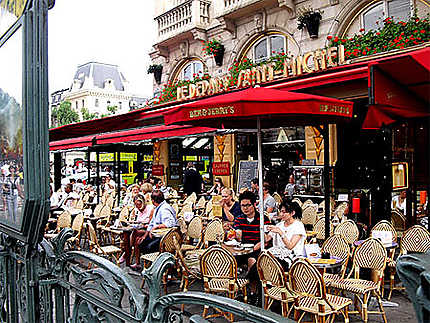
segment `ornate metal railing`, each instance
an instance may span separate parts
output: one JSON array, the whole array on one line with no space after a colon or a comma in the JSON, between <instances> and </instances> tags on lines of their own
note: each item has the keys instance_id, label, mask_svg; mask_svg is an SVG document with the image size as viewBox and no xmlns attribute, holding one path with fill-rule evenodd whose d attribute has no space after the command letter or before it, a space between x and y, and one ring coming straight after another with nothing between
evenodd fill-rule
<instances>
[{"instance_id":1,"label":"ornate metal railing","mask_svg":"<svg viewBox=\"0 0 430 323\"><path fill-rule=\"evenodd\" d=\"M49 241L43 240L33 257L37 262L39 291L40 317L36 318L37 322L149 322L154 323L183 321L183 315L176 305L183 304L209 305L232 313L253 322L293 322L274 313L230 299L198 292L177 293L161 295L161 285L163 274L169 267L174 265L174 257L167 253L162 254L143 275L150 294L145 294L143 290L136 286L136 282L120 268L106 259L85 251L64 251L65 242L72 236L72 229L64 229L56 238ZM25 321L26 314L26 269L23 262L16 258L16 254L4 251L0 253L0 302L1 306L0 317L2 322L14 322ZM19 318L14 318L12 299L6 289L15 287L10 282L16 279ZM208 322L197 315L193 315L190 322ZM19 242L14 248L19 248ZM8 250L12 250L9 245Z\"/></svg>"},{"instance_id":2,"label":"ornate metal railing","mask_svg":"<svg viewBox=\"0 0 430 323\"><path fill-rule=\"evenodd\" d=\"M190 0L186 1L182 1L175 7L155 18L158 28L158 42L159 42L172 37L196 27L204 28L208 24L210 19L209 14L209 9L211 2L208 0Z\"/></svg>"}]
</instances>

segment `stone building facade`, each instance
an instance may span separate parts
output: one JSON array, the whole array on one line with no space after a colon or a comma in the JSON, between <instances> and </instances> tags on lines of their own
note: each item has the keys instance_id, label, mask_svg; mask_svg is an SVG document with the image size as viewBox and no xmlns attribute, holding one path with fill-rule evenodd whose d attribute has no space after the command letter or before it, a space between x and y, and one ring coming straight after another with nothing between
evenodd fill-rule
<instances>
[{"instance_id":1,"label":"stone building facade","mask_svg":"<svg viewBox=\"0 0 430 323\"><path fill-rule=\"evenodd\" d=\"M430 11L430 2L426 0L324 0L214 0L167 0L163 1L155 1L155 21L158 27L158 35L151 56L152 62L163 66L162 84L179 79L190 78L201 71L206 72L212 76L223 76L236 61L241 61L246 57L254 61L270 56L274 52L284 52L288 55L300 55L313 50L326 47L328 43L327 36L343 38L377 27L385 17L393 16L401 20L405 20L416 11L421 18ZM306 28L301 30L297 28L297 18L301 11L308 8L320 9L322 16L319 27L319 32L317 38L310 38ZM226 47L222 67L217 66L212 56L205 55L202 51L202 41L217 39ZM160 92L162 87L154 82L154 93Z\"/></svg>"}]
</instances>

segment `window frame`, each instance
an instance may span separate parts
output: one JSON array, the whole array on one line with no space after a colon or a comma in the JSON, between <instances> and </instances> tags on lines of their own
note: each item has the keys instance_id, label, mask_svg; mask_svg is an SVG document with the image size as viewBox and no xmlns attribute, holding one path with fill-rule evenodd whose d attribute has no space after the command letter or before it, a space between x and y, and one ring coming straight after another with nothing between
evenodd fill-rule
<instances>
[{"instance_id":1,"label":"window frame","mask_svg":"<svg viewBox=\"0 0 430 323\"><path fill-rule=\"evenodd\" d=\"M280 33L275 33L277 34L271 34L258 39L258 41L254 43L250 51L252 52L252 58L253 62L258 63L267 59L272 56L272 47L271 38L274 37L281 37L283 40L284 53L288 52L287 51L287 37L284 35ZM259 44L265 40L266 40L268 44L266 51L267 56L266 56L262 58L256 59L255 50L258 45Z\"/></svg>"},{"instance_id":2,"label":"window frame","mask_svg":"<svg viewBox=\"0 0 430 323\"><path fill-rule=\"evenodd\" d=\"M203 75L205 70L205 66L202 61L198 60L191 60L181 68L179 75L179 79L185 81L192 81L194 80L194 76L192 75L196 74L194 64L200 63L202 67L202 75ZM191 75L190 79L186 80L185 77L185 69L191 65L192 67Z\"/></svg>"},{"instance_id":3,"label":"window frame","mask_svg":"<svg viewBox=\"0 0 430 323\"><path fill-rule=\"evenodd\" d=\"M368 12L382 3L383 5L383 11L384 17L383 15L382 19L385 19L391 16L389 14L388 11L388 3L392 0L381 0L374 3L373 3L367 7L363 11L360 15L360 28L365 29L364 17L367 12ZM415 8L414 2L409 0L408 0L409 4L410 12L409 10L409 15L412 16ZM366 33L370 30L365 30ZM374 29L369 29L372 30Z\"/></svg>"}]
</instances>

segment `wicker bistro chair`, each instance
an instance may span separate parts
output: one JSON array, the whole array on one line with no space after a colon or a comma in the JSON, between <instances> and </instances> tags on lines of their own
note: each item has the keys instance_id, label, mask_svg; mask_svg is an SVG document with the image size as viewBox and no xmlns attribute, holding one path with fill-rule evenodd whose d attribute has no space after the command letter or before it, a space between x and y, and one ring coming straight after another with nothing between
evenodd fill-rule
<instances>
[{"instance_id":1,"label":"wicker bistro chair","mask_svg":"<svg viewBox=\"0 0 430 323\"><path fill-rule=\"evenodd\" d=\"M203 234L203 244L206 249L209 245L209 244L214 242L217 243L222 243L224 240L224 235L225 235L223 226L222 221L218 219L213 220L207 224L206 228Z\"/></svg>"},{"instance_id":2,"label":"wicker bistro chair","mask_svg":"<svg viewBox=\"0 0 430 323\"><path fill-rule=\"evenodd\" d=\"M71 227L75 234L75 235L71 237L67 240L67 244L69 249L73 249L73 245L75 245L75 247L78 251L80 248L81 236L83 229L84 220L84 216L82 212L80 212L80 213L76 215L72 223Z\"/></svg>"},{"instance_id":3,"label":"wicker bistro chair","mask_svg":"<svg viewBox=\"0 0 430 323\"><path fill-rule=\"evenodd\" d=\"M310 205L303 209L302 216L302 221L305 226L314 226L314 225L317 221L317 206L315 205Z\"/></svg>"},{"instance_id":4,"label":"wicker bistro chair","mask_svg":"<svg viewBox=\"0 0 430 323\"><path fill-rule=\"evenodd\" d=\"M300 207L302 207L302 203L303 204L301 200L298 198L294 198L293 197L292 202L297 202Z\"/></svg>"},{"instance_id":5,"label":"wicker bistro chair","mask_svg":"<svg viewBox=\"0 0 430 323\"><path fill-rule=\"evenodd\" d=\"M406 219L402 211L397 208L391 211L391 221L393 226L396 230L398 233L398 235L403 233L405 231L405 227Z\"/></svg>"},{"instance_id":6,"label":"wicker bistro chair","mask_svg":"<svg viewBox=\"0 0 430 323\"><path fill-rule=\"evenodd\" d=\"M264 292L264 309L269 310L274 301L280 301L282 308L282 315L288 317L289 307L288 303L294 301L294 297L288 289L287 286L287 278L280 263L267 251L263 251L257 259L257 268L260 279L261 280Z\"/></svg>"},{"instance_id":7,"label":"wicker bistro chair","mask_svg":"<svg viewBox=\"0 0 430 323\"><path fill-rule=\"evenodd\" d=\"M397 242L397 232L396 230L391 223L385 220L382 220L375 224L373 228L371 230L371 237L373 231L387 231L392 233L392 240L393 242Z\"/></svg>"},{"instance_id":8,"label":"wicker bistro chair","mask_svg":"<svg viewBox=\"0 0 430 323\"><path fill-rule=\"evenodd\" d=\"M159 252L155 252L147 254L145 254L141 256L141 260L142 260L145 268L148 268L151 263L155 261L155 260L160 254L164 252L168 252L174 254L175 254L175 247L173 241L173 236L176 236L177 241L181 241L181 235L177 226L169 230L164 236L161 240L160 243Z\"/></svg>"},{"instance_id":9,"label":"wicker bistro chair","mask_svg":"<svg viewBox=\"0 0 430 323\"><path fill-rule=\"evenodd\" d=\"M96 233L93 226L90 222L85 223L87 231L90 251L98 255L103 256L107 258L115 263L119 265L118 261L119 257L122 252L122 249L114 245L108 245L100 246Z\"/></svg>"},{"instance_id":10,"label":"wicker bistro chair","mask_svg":"<svg viewBox=\"0 0 430 323\"><path fill-rule=\"evenodd\" d=\"M209 248L203 253L200 259L200 265L202 277L203 277L204 289L206 293L215 294L226 294L230 299L235 299L239 291L242 291L245 304L247 301L247 296L246 287L249 282L247 279L241 279L237 278L237 264L233 255L227 250L217 245ZM223 316L231 322L233 321L233 314L221 312L217 308L215 314L208 316L208 306L205 306L203 312L203 318L210 318L219 316Z\"/></svg>"},{"instance_id":11,"label":"wicker bistro chair","mask_svg":"<svg viewBox=\"0 0 430 323\"><path fill-rule=\"evenodd\" d=\"M350 220L348 220L341 223L335 228L334 233L334 234L338 234L341 235L350 246L358 239L359 235L359 230L357 226L354 221Z\"/></svg>"},{"instance_id":12,"label":"wicker bistro chair","mask_svg":"<svg viewBox=\"0 0 430 323\"><path fill-rule=\"evenodd\" d=\"M301 207L304 212L304 209L308 207L309 206L314 204L312 200L311 199L307 199L306 201L301 204Z\"/></svg>"},{"instance_id":13,"label":"wicker bistro chair","mask_svg":"<svg viewBox=\"0 0 430 323\"><path fill-rule=\"evenodd\" d=\"M314 242L325 240L325 218L321 218L317 220L313 227L313 231L317 232L316 233L316 235L313 239L318 240ZM333 225L334 224L330 223L330 237L333 233Z\"/></svg>"},{"instance_id":14,"label":"wicker bistro chair","mask_svg":"<svg viewBox=\"0 0 430 323\"><path fill-rule=\"evenodd\" d=\"M350 292L354 294L356 311L350 311L351 314L356 313L360 314L363 321L367 323L369 314L378 314L382 315L383 321L387 323L386 315L382 303L380 291L384 270L386 266L387 254L386 249L378 239L368 238L354 250L352 262L352 268L347 278L329 281L329 287L343 291ZM360 278L360 268L366 268L374 270L376 282ZM371 294L376 297L379 305L380 311L368 311L368 304ZM359 307L359 302L362 306Z\"/></svg>"},{"instance_id":15,"label":"wicker bistro chair","mask_svg":"<svg viewBox=\"0 0 430 323\"><path fill-rule=\"evenodd\" d=\"M100 203L96 205L93 212L93 216L95 217L99 217L100 215L100 213L104 205L101 203Z\"/></svg>"},{"instance_id":16,"label":"wicker bistro chair","mask_svg":"<svg viewBox=\"0 0 430 323\"><path fill-rule=\"evenodd\" d=\"M196 216L191 219L191 220L188 226L186 235L186 239L188 243L189 244L183 243L181 246L181 250L184 252L191 250L194 250L200 248L202 244L203 232L203 225L201 217ZM196 241L197 239L197 241L196 245L190 243Z\"/></svg>"},{"instance_id":17,"label":"wicker bistro chair","mask_svg":"<svg viewBox=\"0 0 430 323\"><path fill-rule=\"evenodd\" d=\"M187 257L184 257L183 253L182 253L180 244L175 234L172 239L176 252L176 259L179 266L178 267L181 271L182 275L181 276L181 283L180 287L184 293L188 291L188 287L196 281L202 279L200 268L199 255L195 255ZM184 309L184 303L181 306L182 312Z\"/></svg>"},{"instance_id":18,"label":"wicker bistro chair","mask_svg":"<svg viewBox=\"0 0 430 323\"><path fill-rule=\"evenodd\" d=\"M332 256L340 257L343 261L341 270L339 274L327 273L324 271L323 276L324 280L327 285L332 281L340 278L344 278L347 269L347 265L351 254L351 250L350 246L344 238L339 234L334 234L327 239L323 244L321 250L322 253L327 252Z\"/></svg>"},{"instance_id":19,"label":"wicker bistro chair","mask_svg":"<svg viewBox=\"0 0 430 323\"><path fill-rule=\"evenodd\" d=\"M410 253L424 253L430 250L430 232L423 227L419 225L415 225L404 232L403 236L400 241L400 248L399 257L405 254ZM395 282L396 266L397 260L391 259L389 258L387 265L390 270L390 282L388 300L390 300L393 290L404 290L405 287L395 286Z\"/></svg>"},{"instance_id":20,"label":"wicker bistro chair","mask_svg":"<svg viewBox=\"0 0 430 323\"><path fill-rule=\"evenodd\" d=\"M315 322L320 322L320 317L324 323L326 317L330 318L333 323L335 316L339 313L343 315L345 322L349 322L348 311L348 306L353 303L350 299L343 297L326 293L326 289L323 277L316 267L310 263L309 259L303 258L299 258L292 263L289 273L290 288L294 294L295 321L296 319L299 323L307 312L313 315Z\"/></svg>"},{"instance_id":21,"label":"wicker bistro chair","mask_svg":"<svg viewBox=\"0 0 430 323\"><path fill-rule=\"evenodd\" d=\"M59 232L64 228L69 228L71 227L72 217L70 212L66 210L67 211L64 211L58 216L56 229L52 232L45 233L44 237L47 239L50 239L58 235Z\"/></svg>"}]
</instances>

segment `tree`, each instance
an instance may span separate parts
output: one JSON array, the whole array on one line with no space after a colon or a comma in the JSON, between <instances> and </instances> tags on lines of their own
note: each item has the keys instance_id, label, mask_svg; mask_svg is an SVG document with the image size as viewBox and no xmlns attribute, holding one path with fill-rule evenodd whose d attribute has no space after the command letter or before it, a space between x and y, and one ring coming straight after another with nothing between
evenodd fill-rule
<instances>
[{"instance_id":1,"label":"tree","mask_svg":"<svg viewBox=\"0 0 430 323\"><path fill-rule=\"evenodd\" d=\"M99 118L99 114L97 112L95 113L90 113L88 109L84 107L81 109L81 113L83 121L97 119L95 118Z\"/></svg>"},{"instance_id":2,"label":"tree","mask_svg":"<svg viewBox=\"0 0 430 323\"><path fill-rule=\"evenodd\" d=\"M79 122L79 114L71 108L71 103L68 101L63 101L60 105L60 106L53 109L52 112L52 116L56 121L57 126L67 125L72 123Z\"/></svg>"},{"instance_id":3,"label":"tree","mask_svg":"<svg viewBox=\"0 0 430 323\"><path fill-rule=\"evenodd\" d=\"M118 108L117 106L108 106L107 109L110 115L113 115L117 112Z\"/></svg>"}]
</instances>

